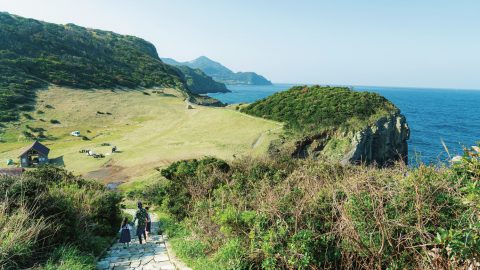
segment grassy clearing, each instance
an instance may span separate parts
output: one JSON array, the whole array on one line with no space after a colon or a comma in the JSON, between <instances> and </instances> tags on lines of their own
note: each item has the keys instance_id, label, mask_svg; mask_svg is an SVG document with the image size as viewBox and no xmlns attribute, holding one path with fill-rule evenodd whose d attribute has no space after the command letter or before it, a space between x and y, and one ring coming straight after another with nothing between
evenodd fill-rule
<instances>
[{"instance_id":1,"label":"grassy clearing","mask_svg":"<svg viewBox=\"0 0 480 270\"><path fill-rule=\"evenodd\" d=\"M70 171L106 181L125 181L136 177L145 178L156 173L155 168L165 166L176 160L204 157L208 155L215 156L228 160L244 155L257 156L266 152L269 142L282 132L282 124L245 115L234 110L194 106L194 109L188 110L182 98L176 96L176 92L170 89L163 94L151 93L151 90L136 91L108 90L79 90L56 87L51 87L47 90L39 91L35 110L22 118L19 122L7 124L0 135L2 142L0 146L0 166L5 166L7 159L16 159L21 149L31 143L30 135L37 136L42 135L47 138L42 141L51 149L50 158ZM94 159L78 152L82 149L90 149L107 156L102 159ZM69 136L71 131L79 130L85 138ZM109 154L113 145L118 147L119 153ZM101 146L108 142L111 146ZM58 120L56 124L50 120ZM143 94L148 91L150 95Z\"/></svg>"}]
</instances>

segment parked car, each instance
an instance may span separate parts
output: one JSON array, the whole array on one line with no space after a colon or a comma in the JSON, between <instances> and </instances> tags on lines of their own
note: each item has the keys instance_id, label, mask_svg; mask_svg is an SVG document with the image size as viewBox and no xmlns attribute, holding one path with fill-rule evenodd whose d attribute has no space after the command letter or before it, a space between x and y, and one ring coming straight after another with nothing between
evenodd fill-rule
<instances>
[{"instance_id":1,"label":"parked car","mask_svg":"<svg viewBox=\"0 0 480 270\"><path fill-rule=\"evenodd\" d=\"M73 137L74 136L79 137L80 136L80 132L78 131L74 131L70 133Z\"/></svg>"}]
</instances>

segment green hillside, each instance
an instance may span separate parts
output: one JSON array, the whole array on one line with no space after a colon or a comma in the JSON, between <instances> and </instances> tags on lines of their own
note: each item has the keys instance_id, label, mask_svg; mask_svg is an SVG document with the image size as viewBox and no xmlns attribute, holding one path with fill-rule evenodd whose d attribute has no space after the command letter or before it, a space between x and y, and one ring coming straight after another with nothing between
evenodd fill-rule
<instances>
[{"instance_id":1,"label":"green hillside","mask_svg":"<svg viewBox=\"0 0 480 270\"><path fill-rule=\"evenodd\" d=\"M164 63L159 59L155 47L150 43L137 37L121 35L111 32L81 27L72 24L60 25L25 18L0 12L0 122L9 121L18 119L19 110L29 110L32 106L23 106L30 103L34 98L36 89L52 84L81 89L97 88L172 87L185 91L192 90L199 92L203 88L195 84L200 80L200 85L213 85L215 91L225 89L203 74L183 75L180 70Z\"/></svg>"},{"instance_id":2,"label":"green hillside","mask_svg":"<svg viewBox=\"0 0 480 270\"><path fill-rule=\"evenodd\" d=\"M201 94L218 92L222 92L224 93L229 91L224 84L213 80L210 76L206 75L202 70L198 69L193 69L189 67L185 66L176 66L181 71L183 80L185 81L190 91L197 94Z\"/></svg>"},{"instance_id":3,"label":"green hillside","mask_svg":"<svg viewBox=\"0 0 480 270\"><path fill-rule=\"evenodd\" d=\"M342 127L364 127L368 120L372 119L381 114L398 111L398 109L389 101L385 98L375 93L363 92L355 92L346 87L296 86L286 91L277 93L271 96L253 103L243 108L242 112L252 115L286 123L288 128L292 130L304 132L317 131L321 129L337 128Z\"/></svg>"},{"instance_id":4,"label":"green hillside","mask_svg":"<svg viewBox=\"0 0 480 270\"><path fill-rule=\"evenodd\" d=\"M206 74L210 76L215 80L227 84L236 84L259 85L271 85L272 83L264 77L253 72L234 72L221 64L208 58L209 57L202 56L191 61L185 62L179 62L173 59L169 58L161 58L165 63L176 66L187 66L191 68L198 69L202 70Z\"/></svg>"}]
</instances>

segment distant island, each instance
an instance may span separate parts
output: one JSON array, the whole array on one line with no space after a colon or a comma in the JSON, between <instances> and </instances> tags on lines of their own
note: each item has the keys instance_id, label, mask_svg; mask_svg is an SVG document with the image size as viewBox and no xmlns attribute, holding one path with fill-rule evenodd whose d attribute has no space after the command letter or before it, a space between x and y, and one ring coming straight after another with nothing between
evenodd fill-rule
<instances>
[{"instance_id":1,"label":"distant island","mask_svg":"<svg viewBox=\"0 0 480 270\"><path fill-rule=\"evenodd\" d=\"M196 59L191 61L183 62L179 62L173 59L169 58L160 58L164 63L175 66L186 66L194 69L198 69L202 70L205 74L212 77L215 81L227 84L234 84L257 85L271 85L272 83L264 77L254 72L234 72L221 64L217 62L212 60L205 56L201 56Z\"/></svg>"}]
</instances>

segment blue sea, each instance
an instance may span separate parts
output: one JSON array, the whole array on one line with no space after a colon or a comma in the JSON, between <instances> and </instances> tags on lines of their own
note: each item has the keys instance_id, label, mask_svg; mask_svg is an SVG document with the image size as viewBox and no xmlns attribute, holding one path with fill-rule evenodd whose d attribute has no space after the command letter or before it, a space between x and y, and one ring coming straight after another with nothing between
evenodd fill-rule
<instances>
[{"instance_id":1,"label":"blue sea","mask_svg":"<svg viewBox=\"0 0 480 270\"><path fill-rule=\"evenodd\" d=\"M357 91L367 91L379 93L394 103L406 117L411 130L411 134L409 142L409 157L411 165L421 162L429 164L443 162L450 158L442 144L444 142L451 156L462 154L463 147L475 145L480 139L480 91L472 90L412 88L392 87L361 86L350 86ZM227 103L249 103L266 97L276 92L286 90L294 84L275 84L268 86L228 85L231 93L216 93L208 95Z\"/></svg>"}]
</instances>

